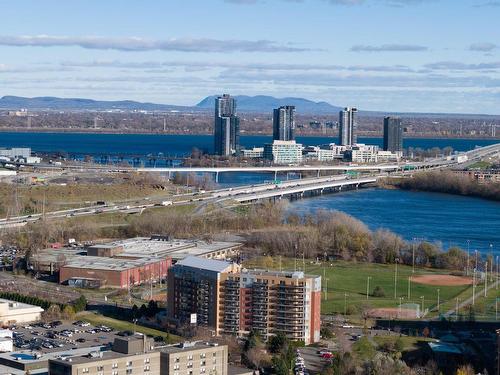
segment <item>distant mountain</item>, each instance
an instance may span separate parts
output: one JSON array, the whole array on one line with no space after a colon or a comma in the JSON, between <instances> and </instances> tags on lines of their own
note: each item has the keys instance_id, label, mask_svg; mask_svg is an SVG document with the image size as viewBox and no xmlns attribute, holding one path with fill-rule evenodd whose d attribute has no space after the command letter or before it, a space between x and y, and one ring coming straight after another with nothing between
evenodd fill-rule
<instances>
[{"instance_id":1,"label":"distant mountain","mask_svg":"<svg viewBox=\"0 0 500 375\"><path fill-rule=\"evenodd\" d=\"M170 105L150 103L143 103L129 100L117 101L102 101L89 99L75 98L39 97L30 98L13 96L5 96L0 99L0 108L5 109L17 109L24 108L34 110L122 110L131 111L136 110L159 111L177 110L184 111L194 109L191 107L186 107Z\"/></svg>"},{"instance_id":2,"label":"distant mountain","mask_svg":"<svg viewBox=\"0 0 500 375\"><path fill-rule=\"evenodd\" d=\"M315 113L319 114L330 113L335 113L342 109L341 107L334 106L326 102L315 102L307 99L290 97L284 98L277 98L270 96L265 96L261 95L257 96L245 96L236 96L238 112L247 112L270 113L275 108L285 105L294 105L298 113ZM197 108L209 109L213 109L216 96L208 96L196 105Z\"/></svg>"}]
</instances>

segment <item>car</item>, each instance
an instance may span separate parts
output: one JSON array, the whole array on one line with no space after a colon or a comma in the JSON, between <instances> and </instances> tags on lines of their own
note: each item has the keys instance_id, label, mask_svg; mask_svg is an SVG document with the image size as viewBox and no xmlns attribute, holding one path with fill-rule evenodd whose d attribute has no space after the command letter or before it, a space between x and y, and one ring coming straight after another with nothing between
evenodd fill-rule
<instances>
[{"instance_id":1,"label":"car","mask_svg":"<svg viewBox=\"0 0 500 375\"><path fill-rule=\"evenodd\" d=\"M325 353L320 356L325 359L330 359L334 357L333 353Z\"/></svg>"},{"instance_id":2,"label":"car","mask_svg":"<svg viewBox=\"0 0 500 375\"><path fill-rule=\"evenodd\" d=\"M85 338L79 338L76 340L77 341L75 342L82 343L86 342Z\"/></svg>"},{"instance_id":3,"label":"car","mask_svg":"<svg viewBox=\"0 0 500 375\"><path fill-rule=\"evenodd\" d=\"M332 352L330 350L326 349L322 349L318 351L317 354L321 355L326 354L332 354Z\"/></svg>"},{"instance_id":4,"label":"car","mask_svg":"<svg viewBox=\"0 0 500 375\"><path fill-rule=\"evenodd\" d=\"M54 328L55 327L59 326L63 324L62 321L55 321L51 322L51 324Z\"/></svg>"},{"instance_id":5,"label":"car","mask_svg":"<svg viewBox=\"0 0 500 375\"><path fill-rule=\"evenodd\" d=\"M119 336L125 337L129 336L133 336L134 334L135 333L129 330L124 330L126 331L121 331L116 334Z\"/></svg>"}]
</instances>

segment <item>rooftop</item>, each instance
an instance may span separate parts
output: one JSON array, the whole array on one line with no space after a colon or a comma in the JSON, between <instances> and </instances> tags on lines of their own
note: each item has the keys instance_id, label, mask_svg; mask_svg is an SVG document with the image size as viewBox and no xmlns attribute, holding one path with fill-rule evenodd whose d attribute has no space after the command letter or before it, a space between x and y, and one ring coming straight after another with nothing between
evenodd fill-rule
<instances>
[{"instance_id":1,"label":"rooftop","mask_svg":"<svg viewBox=\"0 0 500 375\"><path fill-rule=\"evenodd\" d=\"M37 306L10 300L4 299L0 299L0 304L8 304L8 311L18 311L28 309L34 309L40 312L44 311L41 307Z\"/></svg>"},{"instance_id":2,"label":"rooftop","mask_svg":"<svg viewBox=\"0 0 500 375\"><path fill-rule=\"evenodd\" d=\"M206 270L216 272L222 272L232 265L230 262L194 257L196 256L189 256L176 263L176 265Z\"/></svg>"},{"instance_id":3,"label":"rooftop","mask_svg":"<svg viewBox=\"0 0 500 375\"><path fill-rule=\"evenodd\" d=\"M88 256L82 256L71 259L64 264L65 267L90 269L112 271L123 271L134 268L141 267L160 261L160 258L154 258L126 259L104 257Z\"/></svg>"}]
</instances>

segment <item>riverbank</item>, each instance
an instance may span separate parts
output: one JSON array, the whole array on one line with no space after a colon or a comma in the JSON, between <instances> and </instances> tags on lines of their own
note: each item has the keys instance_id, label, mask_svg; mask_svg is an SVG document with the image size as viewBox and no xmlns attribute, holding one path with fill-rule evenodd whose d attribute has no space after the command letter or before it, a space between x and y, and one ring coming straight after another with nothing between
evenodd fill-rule
<instances>
[{"instance_id":1,"label":"riverbank","mask_svg":"<svg viewBox=\"0 0 500 375\"><path fill-rule=\"evenodd\" d=\"M486 182L480 183L467 175L458 174L451 171L429 171L427 172L420 172L415 174L409 178L396 179L392 178L381 181L380 186L385 187L395 187L400 189L424 192L433 192L474 197L496 201L500 201L500 182Z\"/></svg>"},{"instance_id":2,"label":"riverbank","mask_svg":"<svg viewBox=\"0 0 500 375\"><path fill-rule=\"evenodd\" d=\"M190 136L213 136L213 133L205 132L191 132L177 131L179 132L169 131L165 132L161 131L148 131L145 129L136 130L132 129L126 131L110 129L82 128L40 128L34 127L28 128L24 127L20 128L12 127L14 128L0 128L0 133L39 133L68 134L123 135L167 135ZM496 141L500 142L500 136L496 137L470 136L452 137L440 134L427 133L421 134L405 134L405 139L424 139L457 140ZM320 131L304 133L296 132L298 137L310 138L319 137L338 138L337 134L325 134ZM363 131L359 131L358 136L370 138L383 138L382 132ZM244 132L240 136L263 137L272 137L272 132Z\"/></svg>"}]
</instances>

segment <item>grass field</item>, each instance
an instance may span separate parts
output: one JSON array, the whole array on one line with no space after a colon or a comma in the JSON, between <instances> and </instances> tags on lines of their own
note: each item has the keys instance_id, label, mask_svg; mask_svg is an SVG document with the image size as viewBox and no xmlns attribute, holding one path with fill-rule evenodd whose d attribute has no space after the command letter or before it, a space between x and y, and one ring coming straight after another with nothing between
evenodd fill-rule
<instances>
[{"instance_id":1,"label":"grass field","mask_svg":"<svg viewBox=\"0 0 500 375\"><path fill-rule=\"evenodd\" d=\"M376 308L395 308L399 306L400 298L402 303L417 303L430 310L429 315L430 317L439 315L436 309L439 288L441 312L445 311L445 308L453 308L457 297L463 301L472 294L472 286L434 286L410 282L410 298L408 298L408 281L410 276L434 274L448 274L447 270L423 269L416 268L413 274L411 266L398 265L396 299L394 295L395 287L395 265L345 262L341 261L315 264L309 261L303 262L301 258L297 263L297 269L301 270L305 267L306 273L322 276L323 293L322 302L322 313L326 314L337 313L343 314L346 310L357 316L363 309ZM244 263L248 267L279 269L279 259L267 257L254 260ZM385 292L385 297L366 296L368 277L370 277L369 286L369 295L377 285L382 287ZM296 267L294 260L283 258L281 262L282 269L292 270ZM499 290L489 290L489 298L500 297ZM476 289L476 296L482 289L479 285ZM476 302L481 303L481 299L479 296Z\"/></svg>"},{"instance_id":2,"label":"grass field","mask_svg":"<svg viewBox=\"0 0 500 375\"><path fill-rule=\"evenodd\" d=\"M163 337L165 341L169 343L173 343L181 341L180 337L158 330L146 327L139 325L135 325L131 322L119 320L94 313L90 312L82 312L77 315L77 318L87 321L95 326L100 325L105 325L119 331L126 331L124 330L136 331L147 335L152 337L159 336Z\"/></svg>"}]
</instances>

